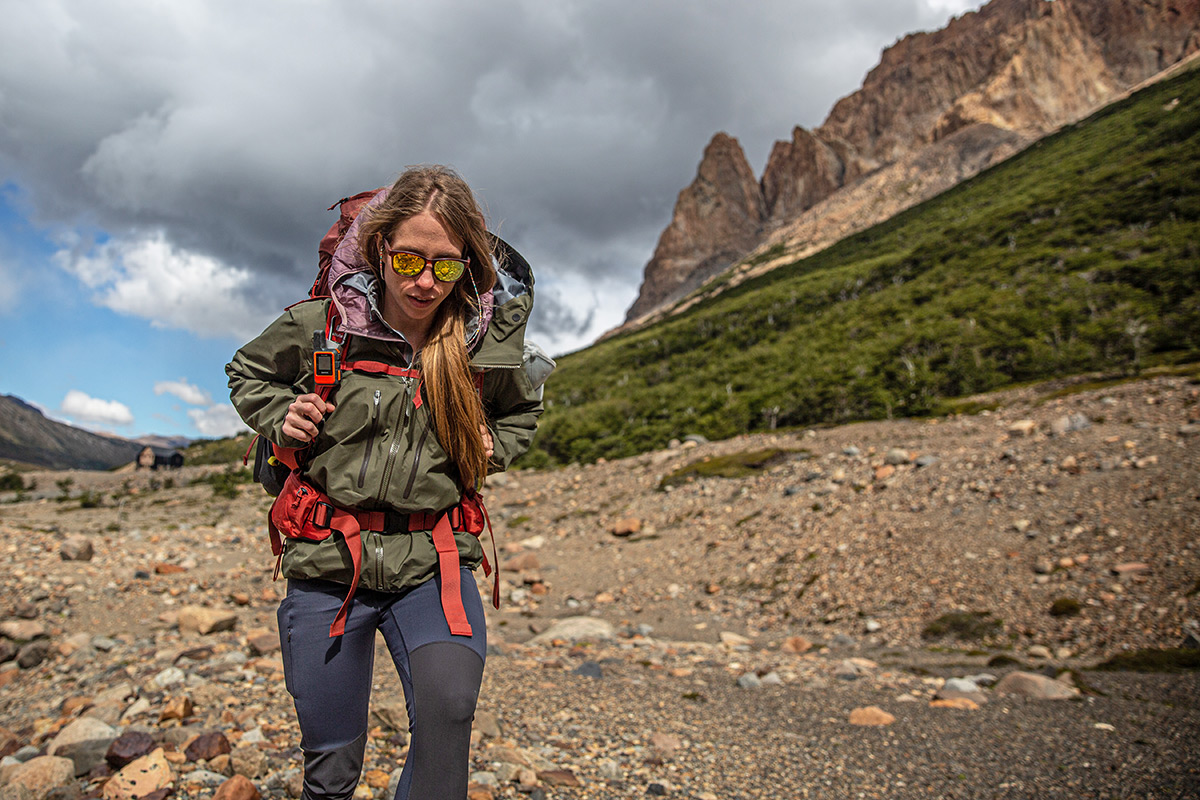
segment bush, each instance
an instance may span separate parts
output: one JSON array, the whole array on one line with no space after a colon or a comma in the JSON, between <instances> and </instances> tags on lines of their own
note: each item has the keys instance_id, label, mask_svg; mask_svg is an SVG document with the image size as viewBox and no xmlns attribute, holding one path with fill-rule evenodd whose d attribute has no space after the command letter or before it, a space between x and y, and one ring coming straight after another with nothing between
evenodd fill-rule
<instances>
[{"instance_id":1,"label":"bush","mask_svg":"<svg viewBox=\"0 0 1200 800\"><path fill-rule=\"evenodd\" d=\"M214 496L235 499L239 496L239 485L252 482L253 478L251 470L244 467L235 467L231 465L226 467L224 471L193 480L193 484L208 484L212 486Z\"/></svg>"},{"instance_id":2,"label":"bush","mask_svg":"<svg viewBox=\"0 0 1200 800\"><path fill-rule=\"evenodd\" d=\"M20 492L26 489L25 483L20 475L14 472L8 472L0 476L0 491L15 491Z\"/></svg>"}]
</instances>

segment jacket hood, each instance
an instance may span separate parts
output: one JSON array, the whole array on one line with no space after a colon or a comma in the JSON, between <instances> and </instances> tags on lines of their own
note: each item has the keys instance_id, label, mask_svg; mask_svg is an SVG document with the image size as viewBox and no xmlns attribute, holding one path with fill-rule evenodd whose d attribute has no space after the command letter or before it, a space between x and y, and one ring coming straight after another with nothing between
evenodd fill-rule
<instances>
[{"instance_id":1,"label":"jacket hood","mask_svg":"<svg viewBox=\"0 0 1200 800\"><path fill-rule=\"evenodd\" d=\"M341 329L346 333L387 341L404 342L403 337L384 322L377 306L379 294L378 281L361 255L359 245L360 223L369 211L383 202L389 194L389 188L383 188L365 204L334 252L329 274L330 294L342 320ZM472 349L477 349L482 343L494 317L497 306L502 306L514 299L528 295L532 301L533 275L529 265L516 250L495 236L499 261L492 259L498 277L494 288L481 294L481 313L467 322L468 339L477 342Z\"/></svg>"}]
</instances>

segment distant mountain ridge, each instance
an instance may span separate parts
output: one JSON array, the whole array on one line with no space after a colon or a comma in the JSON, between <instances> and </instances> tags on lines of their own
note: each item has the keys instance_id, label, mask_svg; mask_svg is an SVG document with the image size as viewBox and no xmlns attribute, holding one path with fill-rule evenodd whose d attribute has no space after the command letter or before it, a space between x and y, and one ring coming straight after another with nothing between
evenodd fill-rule
<instances>
[{"instance_id":1,"label":"distant mountain ridge","mask_svg":"<svg viewBox=\"0 0 1200 800\"><path fill-rule=\"evenodd\" d=\"M1107 381L1152 368L1200 379L1200 110L1200 59L1038 142L939 195L818 252L735 284L730 271L660 320L613 336L558 360L532 452L522 464L581 463L655 450L693 434L716 440L758 431L882 418L979 412L979 393L1031 381L1087 374ZM1180 422L1200 422L1200 406L1180 407Z\"/></svg>"},{"instance_id":2,"label":"distant mountain ridge","mask_svg":"<svg viewBox=\"0 0 1200 800\"><path fill-rule=\"evenodd\" d=\"M0 395L0 458L49 469L85 469L104 470L132 462L140 451L147 445L160 449L169 449L186 445L189 440L182 437L141 437L135 441L115 436L98 434L47 418L40 410L20 398L10 395Z\"/></svg>"},{"instance_id":3,"label":"distant mountain ridge","mask_svg":"<svg viewBox=\"0 0 1200 800\"><path fill-rule=\"evenodd\" d=\"M680 193L671 222L663 232L623 328L654 320L691 292L741 260L754 260L752 275L809 254L936 195L1008 157L1044 135L1081 118L1135 86L1200 51L1200 0L993 0L978 11L965 14L938 31L908 35L886 50L859 90L837 102L823 124L812 132L796 126L789 141L776 142L761 179L757 181L736 138L718 132L705 150L695 181Z\"/></svg>"}]
</instances>

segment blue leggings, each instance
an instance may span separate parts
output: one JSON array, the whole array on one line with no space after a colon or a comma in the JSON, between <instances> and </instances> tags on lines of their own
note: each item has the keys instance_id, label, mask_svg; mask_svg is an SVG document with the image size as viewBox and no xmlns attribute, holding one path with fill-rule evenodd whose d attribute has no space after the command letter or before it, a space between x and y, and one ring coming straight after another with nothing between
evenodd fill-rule
<instances>
[{"instance_id":1,"label":"blue leggings","mask_svg":"<svg viewBox=\"0 0 1200 800\"><path fill-rule=\"evenodd\" d=\"M470 570L462 568L462 600L474 634L470 637L451 636L440 603L440 579L433 579L403 594L357 589L349 612L343 637L330 638L328 629L349 587L329 581L290 579L278 616L286 685L294 701L301 731L305 762L303 800L348 800L353 796L363 765L368 723L368 706L373 673L376 629L382 632L398 672L406 699L411 740L395 800L465 798L468 779L470 733L486 655L486 629L482 603Z\"/></svg>"}]
</instances>

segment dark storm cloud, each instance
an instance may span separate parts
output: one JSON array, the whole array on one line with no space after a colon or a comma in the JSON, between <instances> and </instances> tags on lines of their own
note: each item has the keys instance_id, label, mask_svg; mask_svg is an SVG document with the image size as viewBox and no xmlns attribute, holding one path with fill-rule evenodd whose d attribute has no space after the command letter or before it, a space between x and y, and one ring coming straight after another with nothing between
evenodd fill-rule
<instances>
[{"instance_id":1,"label":"dark storm cloud","mask_svg":"<svg viewBox=\"0 0 1200 800\"><path fill-rule=\"evenodd\" d=\"M836 98L854 90L885 46L905 32L944 25L957 0L885 0L726 2L446 2L437 4L367 2L243 3L230 1L118 4L50 0L12 5L0 36L0 179L35 221L48 226L132 242L162 232L174 249L208 256L250 277L227 288L270 315L309 285L317 240L333 217L323 209L343 195L387 182L409 163L453 163L477 189L504 235L524 251L538 270L540 296L535 328L564 347L577 346L622 318L678 192L691 180L705 144L718 129L740 138L756 170L761 170L772 140L788 138L793 124L818 125Z\"/></svg>"}]
</instances>

